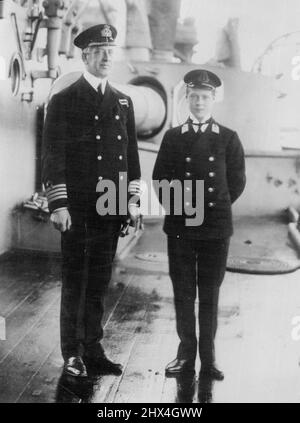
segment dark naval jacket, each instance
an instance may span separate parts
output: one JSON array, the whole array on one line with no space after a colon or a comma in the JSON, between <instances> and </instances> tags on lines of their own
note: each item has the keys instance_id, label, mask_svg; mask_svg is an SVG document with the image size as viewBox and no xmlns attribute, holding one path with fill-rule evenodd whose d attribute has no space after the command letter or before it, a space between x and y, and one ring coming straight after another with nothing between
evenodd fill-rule
<instances>
[{"instance_id":1,"label":"dark naval jacket","mask_svg":"<svg viewBox=\"0 0 300 423\"><path fill-rule=\"evenodd\" d=\"M244 189L246 180L245 175L245 163L243 147L236 132L217 123L211 118L204 132L195 132L190 119L185 123L166 132L161 145L153 171L153 180L160 182L166 178L172 186L177 179L182 183L186 181L186 186L183 190L184 195L182 202L182 213L176 215L171 204L169 213L165 215L164 231L170 236L194 239L220 239L232 236L233 230L231 204L240 196ZM191 198L191 206L196 207L196 180L204 180L204 197L202 196L202 206L204 210L204 219L202 223L196 226L186 226L186 218L194 217L185 211L189 210L183 206L190 204L185 198ZM156 189L159 200L164 207L161 189ZM171 203L175 197L171 195ZM174 194L172 189L170 194Z\"/></svg>"},{"instance_id":2,"label":"dark naval jacket","mask_svg":"<svg viewBox=\"0 0 300 423\"><path fill-rule=\"evenodd\" d=\"M137 145L133 105L129 97L115 89L107 82L103 100L82 75L75 83L53 96L48 106L43 135L43 167L42 178L46 189L50 212L62 207L66 207L70 209L83 208L88 204L95 211L97 198L101 195L95 191L99 180L110 180L114 182L117 188L116 193L118 199L118 187L127 180L126 191L128 183L132 180L140 178L140 168Z\"/></svg>"}]
</instances>

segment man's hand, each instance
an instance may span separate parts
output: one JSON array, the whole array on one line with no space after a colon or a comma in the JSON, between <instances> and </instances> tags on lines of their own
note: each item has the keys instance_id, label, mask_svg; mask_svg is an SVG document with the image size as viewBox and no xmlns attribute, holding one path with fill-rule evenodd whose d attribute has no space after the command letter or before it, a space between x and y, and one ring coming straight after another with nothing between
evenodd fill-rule
<instances>
[{"instance_id":1,"label":"man's hand","mask_svg":"<svg viewBox=\"0 0 300 423\"><path fill-rule=\"evenodd\" d=\"M142 218L142 215L139 207L135 204L130 204L129 207L130 222L130 226L134 227L136 232L141 229L142 231L144 228L143 222Z\"/></svg>"},{"instance_id":2,"label":"man's hand","mask_svg":"<svg viewBox=\"0 0 300 423\"><path fill-rule=\"evenodd\" d=\"M134 223L138 220L141 214L140 212L140 208L134 203L130 204L129 203L128 209L131 221Z\"/></svg>"},{"instance_id":3,"label":"man's hand","mask_svg":"<svg viewBox=\"0 0 300 423\"><path fill-rule=\"evenodd\" d=\"M71 219L71 217L68 210L66 209L62 209L53 212L50 217L50 219L53 224L55 228L61 232L65 232L65 231L70 229L72 224Z\"/></svg>"}]
</instances>

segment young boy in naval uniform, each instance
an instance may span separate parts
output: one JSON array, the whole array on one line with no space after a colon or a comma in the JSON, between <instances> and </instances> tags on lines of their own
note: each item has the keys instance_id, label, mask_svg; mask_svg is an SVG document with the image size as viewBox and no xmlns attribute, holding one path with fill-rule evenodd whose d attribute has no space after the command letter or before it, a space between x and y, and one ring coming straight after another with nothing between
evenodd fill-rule
<instances>
[{"instance_id":1,"label":"young boy in naval uniform","mask_svg":"<svg viewBox=\"0 0 300 423\"><path fill-rule=\"evenodd\" d=\"M188 119L185 123L166 132L161 145L153 171L154 187L161 203L169 212L165 215L164 229L168 239L169 272L173 284L177 331L180 341L176 358L166 366L166 374L171 375L194 369L197 350L195 303L197 291L199 299L198 315L200 332L198 348L201 362L201 374L220 381L225 377L215 364L214 340L216 336L219 289L224 277L230 237L233 232L231 205L238 199L245 187L245 164L243 147L236 132L221 125L213 119L212 112L215 101L215 91L221 84L219 77L210 71L200 69L188 72L184 78L189 115ZM164 197L158 183L166 179L172 185L179 180L183 188L182 213L176 213L176 205L164 204ZM194 219L193 225L191 210L196 209L200 198L204 219ZM200 191L196 186L196 181L204 181L204 196Z\"/></svg>"}]
</instances>

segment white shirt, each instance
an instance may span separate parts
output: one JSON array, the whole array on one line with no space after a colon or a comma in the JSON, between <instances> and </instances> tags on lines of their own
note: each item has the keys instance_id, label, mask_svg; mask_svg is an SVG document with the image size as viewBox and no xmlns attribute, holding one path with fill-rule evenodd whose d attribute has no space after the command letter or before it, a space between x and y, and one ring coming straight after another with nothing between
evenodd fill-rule
<instances>
[{"instance_id":1,"label":"white shirt","mask_svg":"<svg viewBox=\"0 0 300 423\"><path fill-rule=\"evenodd\" d=\"M207 130L208 123L205 123L204 125L204 122L208 121L211 117L211 115L206 115L201 123L191 112L189 117L193 121L191 122L196 124L193 126L194 131L197 132L199 127L199 123L200 125L203 121L203 123L200 127L201 132L205 132L206 128Z\"/></svg>"},{"instance_id":2,"label":"white shirt","mask_svg":"<svg viewBox=\"0 0 300 423\"><path fill-rule=\"evenodd\" d=\"M104 94L106 86L107 80L107 78L103 78L103 79L100 78L95 76L89 72L88 71L84 71L83 75L84 77L91 86L98 92L98 88L99 84L101 84L101 88L102 94Z\"/></svg>"}]
</instances>

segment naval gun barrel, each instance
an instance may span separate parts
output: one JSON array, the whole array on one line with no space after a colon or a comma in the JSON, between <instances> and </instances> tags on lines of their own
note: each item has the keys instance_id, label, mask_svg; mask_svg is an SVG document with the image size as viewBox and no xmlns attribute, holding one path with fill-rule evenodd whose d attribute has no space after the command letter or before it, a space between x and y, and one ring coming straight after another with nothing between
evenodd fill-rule
<instances>
[{"instance_id":1,"label":"naval gun barrel","mask_svg":"<svg viewBox=\"0 0 300 423\"><path fill-rule=\"evenodd\" d=\"M158 133L165 123L167 111L167 100L162 86L155 79L144 77L146 78L140 77L128 84L118 84L113 82L110 84L118 90L131 97L134 107L136 128L139 139L148 139ZM55 94L67 87L77 80L80 76L80 72L72 72L61 76L56 80L54 82L50 92L49 99Z\"/></svg>"},{"instance_id":2,"label":"naval gun barrel","mask_svg":"<svg viewBox=\"0 0 300 423\"><path fill-rule=\"evenodd\" d=\"M135 118L137 132L140 137L145 138L152 136L155 133L163 126L166 116L166 104L162 95L156 90L148 86L144 86L140 85L138 86L130 84L126 85L121 85L113 84L118 90L131 97L134 106Z\"/></svg>"}]
</instances>

